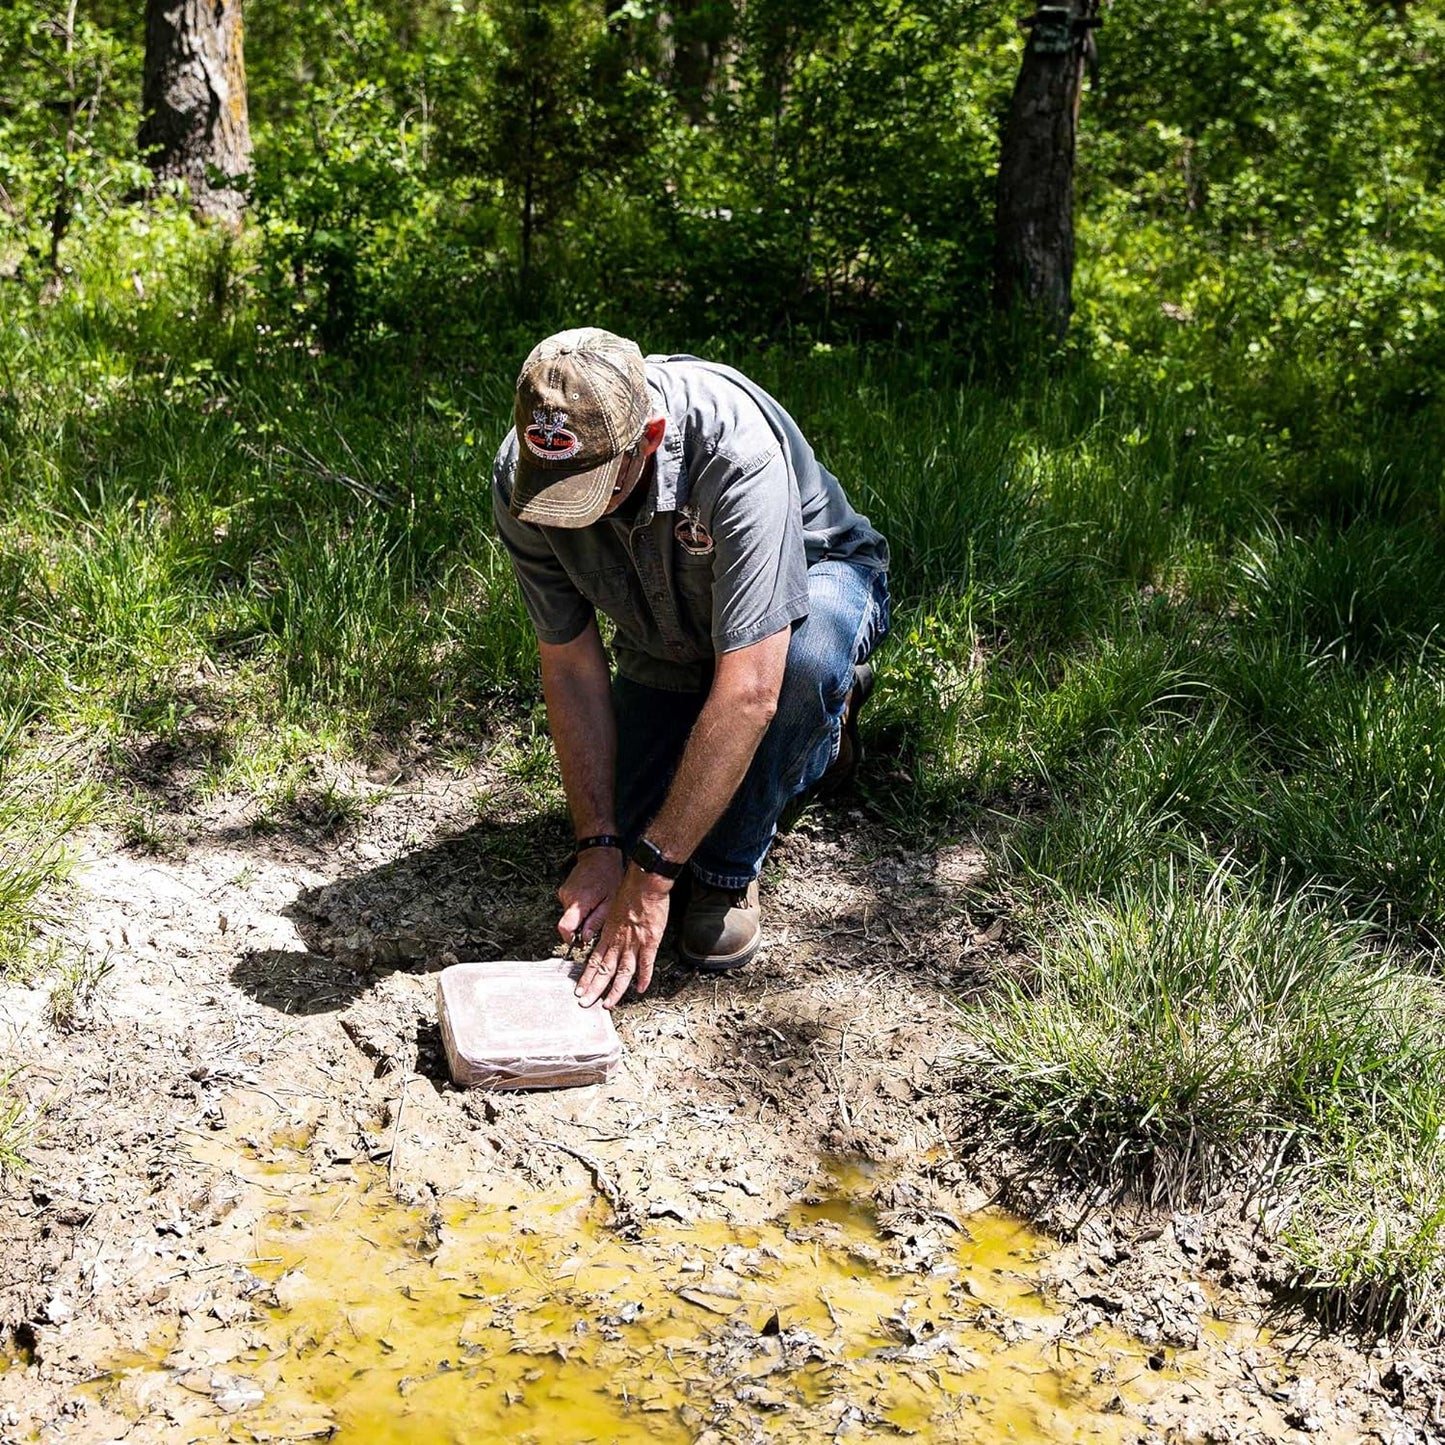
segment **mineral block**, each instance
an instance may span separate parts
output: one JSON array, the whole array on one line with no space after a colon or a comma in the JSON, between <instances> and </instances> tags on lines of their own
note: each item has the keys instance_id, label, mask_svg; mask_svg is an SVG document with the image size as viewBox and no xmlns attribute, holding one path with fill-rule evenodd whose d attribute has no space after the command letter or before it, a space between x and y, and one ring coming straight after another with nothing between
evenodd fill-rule
<instances>
[{"instance_id":1,"label":"mineral block","mask_svg":"<svg viewBox=\"0 0 1445 1445\"><path fill-rule=\"evenodd\" d=\"M557 1088L605 1082L615 1071L621 1059L621 1044L610 1012L598 1005L583 1009L573 992L582 965L551 957L544 960L464 963L445 968L438 977L438 1015L452 1081L459 1086L498 1090Z\"/></svg>"}]
</instances>

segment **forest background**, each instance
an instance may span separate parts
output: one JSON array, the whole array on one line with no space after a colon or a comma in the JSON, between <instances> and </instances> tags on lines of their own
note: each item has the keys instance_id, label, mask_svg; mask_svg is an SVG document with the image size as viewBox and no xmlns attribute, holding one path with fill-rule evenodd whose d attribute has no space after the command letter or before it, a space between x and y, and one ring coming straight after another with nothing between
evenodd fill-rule
<instances>
[{"instance_id":1,"label":"forest background","mask_svg":"<svg viewBox=\"0 0 1445 1445\"><path fill-rule=\"evenodd\" d=\"M199 791L250 794L260 829L291 812L340 829L367 802L324 782L316 760L388 743L455 760L487 748L555 809L531 640L490 524L489 471L520 357L549 330L585 322L736 363L777 393L895 548L895 625L868 731L867 806L923 838L977 831L990 848L993 889L1033 938L1028 972L996 978L961 1016L961 1046L988 1117L1066 1168L1172 1198L1205 1195L1242 1167L1264 1181L1301 1284L1334 1314L1438 1329L1445 1269L1445 1065L1435 976L1445 895L1445 541L1441 431L1445 356L1445 6L1424 0L1107 6L1080 122L1074 317L1063 341L990 306L998 139L1026 37L1009 7L934 1L626 0L372 0L246 5L245 57L253 153L240 228L196 222L184 191L156 191L139 145L145 29L139 6L13 0L0 15L0 965L74 997L99 983L92 963L36 944L65 866L65 830L97 819L135 848L164 851L174 840L113 763L136 738L166 741L200 761ZM27 1122L0 1089L0 1157L21 1168Z\"/></svg>"}]
</instances>

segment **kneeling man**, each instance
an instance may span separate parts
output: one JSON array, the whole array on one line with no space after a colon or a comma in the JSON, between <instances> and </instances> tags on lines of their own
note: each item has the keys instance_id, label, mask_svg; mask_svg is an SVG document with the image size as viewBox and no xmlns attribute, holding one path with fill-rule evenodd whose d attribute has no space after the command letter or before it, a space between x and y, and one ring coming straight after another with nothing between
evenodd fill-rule
<instances>
[{"instance_id":1,"label":"kneeling man","mask_svg":"<svg viewBox=\"0 0 1445 1445\"><path fill-rule=\"evenodd\" d=\"M493 508L538 640L546 708L577 841L575 863L560 889L562 938L597 940L577 991L583 1004L616 1005L632 981L645 992L668 915L670 889L687 868L691 886L678 940L683 958L700 969L727 970L750 962L763 938L756 880L788 801L849 769L856 758L855 715L873 677L865 661L888 627L887 545L816 458L794 421L770 395L734 369L686 356L642 356L634 342L590 328L558 333L534 348L517 379L514 421L494 464ZM599 612L613 623L614 679L596 619Z\"/></svg>"}]
</instances>

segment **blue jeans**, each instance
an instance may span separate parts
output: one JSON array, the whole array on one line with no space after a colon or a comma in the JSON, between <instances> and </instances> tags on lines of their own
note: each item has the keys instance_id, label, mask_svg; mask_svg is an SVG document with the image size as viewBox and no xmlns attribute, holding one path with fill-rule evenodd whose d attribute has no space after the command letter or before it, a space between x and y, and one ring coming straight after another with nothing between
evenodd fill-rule
<instances>
[{"instance_id":1,"label":"blue jeans","mask_svg":"<svg viewBox=\"0 0 1445 1445\"><path fill-rule=\"evenodd\" d=\"M889 603L886 574L844 561L822 561L808 570L809 615L792 633L777 710L734 797L692 857L691 870L704 884L738 890L757 877L776 831L778 818L790 798L807 790L821 778L838 753L842 719L856 664L866 659L889 629ZM618 739L616 794L618 823L630 850L662 805L687 739L708 693L663 691L617 676L612 684Z\"/></svg>"}]
</instances>

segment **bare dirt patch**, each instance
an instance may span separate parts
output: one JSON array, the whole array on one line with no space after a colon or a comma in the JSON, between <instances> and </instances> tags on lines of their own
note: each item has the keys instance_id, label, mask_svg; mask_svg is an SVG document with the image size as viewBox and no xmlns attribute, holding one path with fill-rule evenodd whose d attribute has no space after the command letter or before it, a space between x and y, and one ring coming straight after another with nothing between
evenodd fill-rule
<instances>
[{"instance_id":1,"label":"bare dirt patch","mask_svg":"<svg viewBox=\"0 0 1445 1445\"><path fill-rule=\"evenodd\" d=\"M648 996L618 1010L625 1065L608 1086L534 1095L459 1094L447 1084L434 1007L436 969L454 960L543 956L555 947L553 892L568 833L491 770L334 778L317 806L261 818L240 802L191 807L182 788L157 792L149 852L97 831L85 840L66 943L107 957L112 967L88 1013L67 1033L47 1020L45 986L0 991L5 1063L38 1115L27 1178L7 1177L0 1206L0 1324L10 1365L0 1371L0 1439L296 1439L347 1431L334 1400L282 1417L257 1383L259 1362L309 1348L280 1327L292 1265L269 1243L291 1210L304 1233L368 1200L427 1261L454 1247L468 1210L509 1210L519 1240L537 1233L528 1211L564 1198L643 1270L687 1250L678 1231L795 1229L799 1207L829 1208L839 1169L853 1170L849 1210L864 1209L874 1244L848 1246L861 1268L919 1284L954 1271L971 1216L987 1203L950 1079L955 1000L1008 963L1009 925L977 903L983 856L969 841L920 849L851 813L810 814L778 847L764 885L770 943L745 975L712 980L665 964ZM1419 1353L1276 1335L1260 1329L1272 1282L1271 1250L1245 1219L1191 1216L1094 1217L1037 1265L1051 1299L1047 1325L1020 1307L973 1304L967 1329L1040 1333L1053 1351L1094 1351L1086 1397L1033 1425L1035 1439L1084 1439L1083 1419L1112 1415L1126 1440L1436 1440L1435 1360ZM680 1395L621 1433L605 1423L565 1438L645 1438L662 1417L686 1439L777 1439L784 1415L795 1439L857 1438L918 1428L836 1385L819 1400L801 1385L738 1383L768 1351L805 1375L815 1347L761 1316L748 1333L730 1307L706 1328L714 1389ZM966 1410L939 1347L911 1326L889 1344L952 1411L945 1438L990 1439L986 1391ZM359 819L326 801L365 796Z\"/></svg>"}]
</instances>

